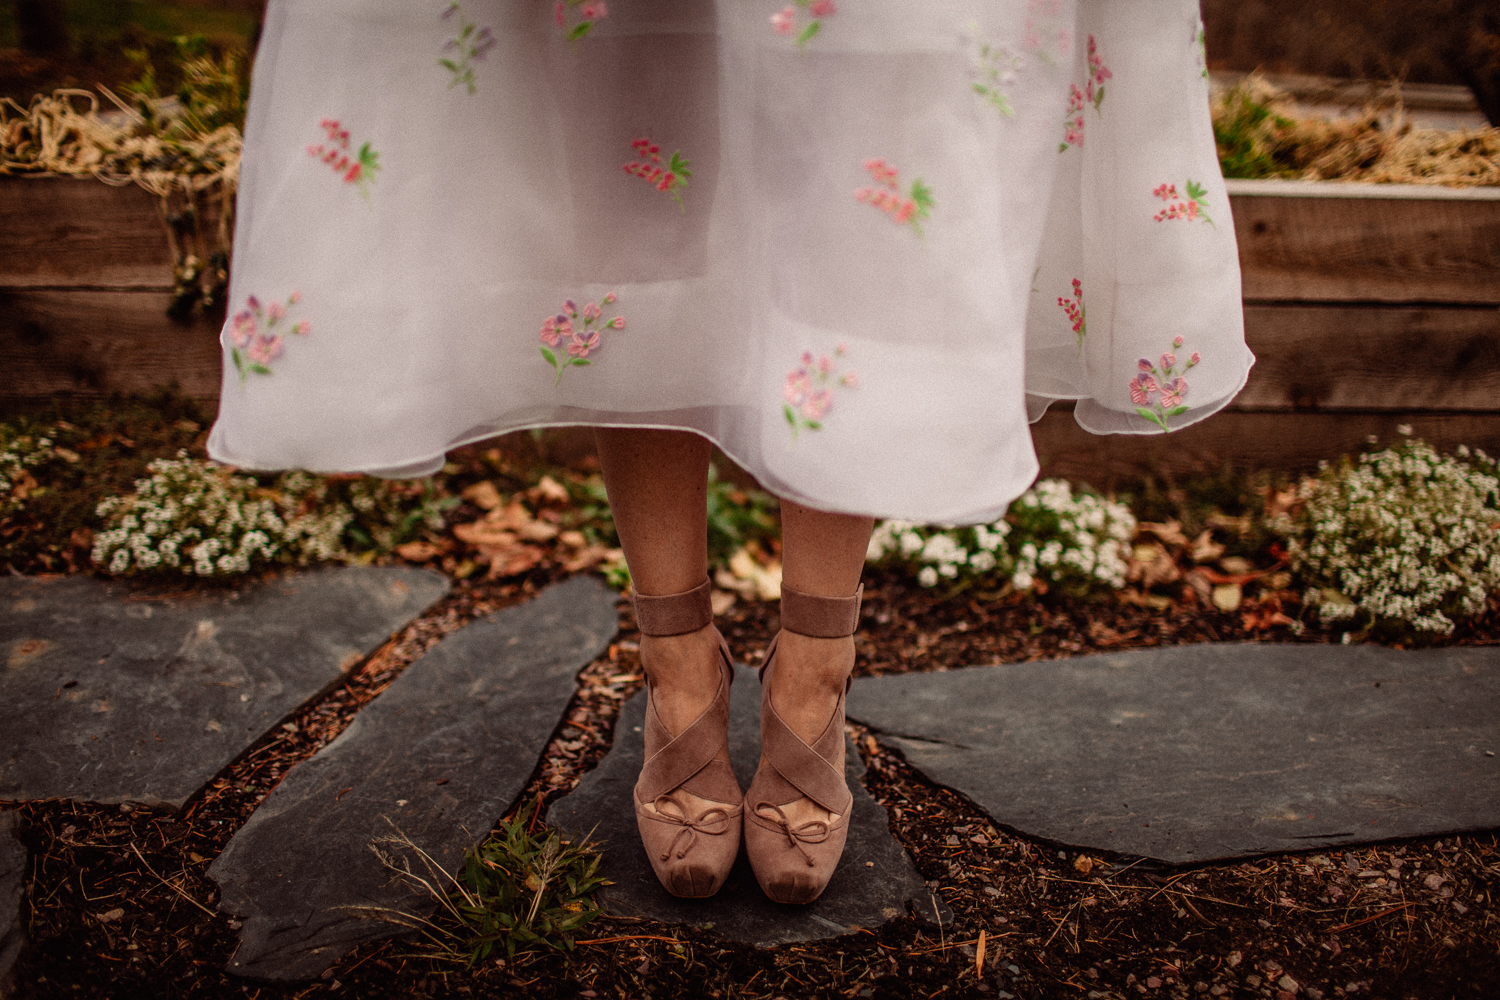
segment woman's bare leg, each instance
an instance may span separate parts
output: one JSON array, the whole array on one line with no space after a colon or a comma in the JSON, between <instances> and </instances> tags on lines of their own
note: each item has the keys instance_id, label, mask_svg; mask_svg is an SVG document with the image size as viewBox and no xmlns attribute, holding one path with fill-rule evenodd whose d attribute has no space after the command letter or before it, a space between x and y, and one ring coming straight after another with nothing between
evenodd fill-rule
<instances>
[{"instance_id":1,"label":"woman's bare leg","mask_svg":"<svg viewBox=\"0 0 1500 1000\"><path fill-rule=\"evenodd\" d=\"M656 596L680 593L700 585L707 576L706 492L710 445L704 438L690 432L640 429L597 428L596 443L613 516L637 593ZM641 636L642 652L658 715L670 731L680 733L713 701L720 679L717 638L711 627L677 636Z\"/></svg>"},{"instance_id":2,"label":"woman's bare leg","mask_svg":"<svg viewBox=\"0 0 1500 1000\"><path fill-rule=\"evenodd\" d=\"M794 590L822 597L849 597L857 591L873 522L871 518L818 511L790 501L782 501L783 582ZM855 651L853 636L828 640L783 631L778 641L776 668L769 677L771 704L798 736L811 744L826 728L854 665ZM785 808L789 819L795 824L816 820L830 821L832 816L805 798Z\"/></svg>"}]
</instances>

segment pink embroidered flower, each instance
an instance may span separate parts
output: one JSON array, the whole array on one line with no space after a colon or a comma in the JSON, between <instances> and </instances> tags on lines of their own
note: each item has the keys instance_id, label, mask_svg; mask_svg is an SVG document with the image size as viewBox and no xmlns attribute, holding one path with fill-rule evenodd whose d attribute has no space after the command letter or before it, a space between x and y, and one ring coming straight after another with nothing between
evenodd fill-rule
<instances>
[{"instance_id":1,"label":"pink embroidered flower","mask_svg":"<svg viewBox=\"0 0 1500 1000\"><path fill-rule=\"evenodd\" d=\"M247 297L245 308L234 314L229 323L228 333L230 356L243 386L249 374L270 375L270 365L283 351L284 341L282 335L274 329L286 320L291 309L303 301L300 293L294 290L284 302L275 300L265 307L255 295ZM305 337L310 331L310 324L305 319L290 325L291 332Z\"/></svg>"},{"instance_id":2,"label":"pink embroidered flower","mask_svg":"<svg viewBox=\"0 0 1500 1000\"><path fill-rule=\"evenodd\" d=\"M230 334L231 340L234 346L241 349L247 347L257 330L255 314L251 309L247 308L234 316L231 322Z\"/></svg>"},{"instance_id":3,"label":"pink embroidered flower","mask_svg":"<svg viewBox=\"0 0 1500 1000\"><path fill-rule=\"evenodd\" d=\"M1207 188L1189 178L1186 182L1186 196L1180 195L1174 184L1163 183L1153 190L1152 195L1168 204L1153 216L1154 221L1159 222L1180 219L1191 222L1200 218L1209 223L1212 228L1216 226L1205 210Z\"/></svg>"},{"instance_id":4,"label":"pink embroidered flower","mask_svg":"<svg viewBox=\"0 0 1500 1000\"><path fill-rule=\"evenodd\" d=\"M1082 146L1084 139L1085 118L1083 113L1086 103L1086 95L1076 84L1070 84L1069 103L1064 119L1064 137L1058 152L1063 152L1072 146Z\"/></svg>"},{"instance_id":5,"label":"pink embroidered flower","mask_svg":"<svg viewBox=\"0 0 1500 1000\"><path fill-rule=\"evenodd\" d=\"M783 36L794 37L799 48L806 45L821 30L824 19L837 13L836 0L794 0L779 11L771 15L769 19L773 31ZM799 9L806 10L810 17L808 23L799 30Z\"/></svg>"},{"instance_id":6,"label":"pink embroidered flower","mask_svg":"<svg viewBox=\"0 0 1500 1000\"><path fill-rule=\"evenodd\" d=\"M608 9L605 0L558 0L554 7L554 18L558 26L565 29L568 39L576 41L584 37L589 33L596 22L608 16ZM569 28L570 12L577 10L578 20Z\"/></svg>"},{"instance_id":7,"label":"pink embroidered flower","mask_svg":"<svg viewBox=\"0 0 1500 1000\"><path fill-rule=\"evenodd\" d=\"M1086 94L1088 101L1094 105L1096 112L1100 110L1105 94L1104 81L1112 78L1112 73L1104 63L1098 52L1095 37L1090 33L1087 42L1088 79Z\"/></svg>"},{"instance_id":8,"label":"pink embroidered flower","mask_svg":"<svg viewBox=\"0 0 1500 1000\"><path fill-rule=\"evenodd\" d=\"M1076 337L1080 354L1084 339L1087 334L1086 319L1086 309L1083 299L1081 279L1074 278L1072 282L1073 298L1059 297L1056 302L1064 311L1071 324L1071 328Z\"/></svg>"},{"instance_id":9,"label":"pink embroidered flower","mask_svg":"<svg viewBox=\"0 0 1500 1000\"><path fill-rule=\"evenodd\" d=\"M900 192L898 171L881 158L866 160L864 168L878 186L857 188L853 193L856 201L873 205L883 211L899 224L908 225L920 236L924 235L921 223L928 218L935 204L930 187L919 178L913 180L909 193L905 195Z\"/></svg>"},{"instance_id":10,"label":"pink embroidered flower","mask_svg":"<svg viewBox=\"0 0 1500 1000\"><path fill-rule=\"evenodd\" d=\"M592 350L598 347L600 338L597 330L583 334L573 332L568 349L569 355L580 358L586 358Z\"/></svg>"},{"instance_id":11,"label":"pink embroidered flower","mask_svg":"<svg viewBox=\"0 0 1500 1000\"><path fill-rule=\"evenodd\" d=\"M566 299L561 312L544 320L540 335L542 356L556 371L554 386L559 385L563 374L569 367L591 365L590 355L602 348L601 332L605 330L619 330L625 327L624 318L618 315L605 320L601 304L589 301L580 312L574 299ZM602 303L606 306L614 304L618 297L613 291L602 297ZM568 342L566 352L557 350L564 341Z\"/></svg>"},{"instance_id":12,"label":"pink embroidered flower","mask_svg":"<svg viewBox=\"0 0 1500 1000\"><path fill-rule=\"evenodd\" d=\"M354 186L360 195L368 199L370 186L380 168L378 153L374 151L370 143L366 141L351 157L350 152L350 134L336 119L323 119L319 126L325 131L326 143L307 147L309 155L321 160L339 174L344 182Z\"/></svg>"},{"instance_id":13,"label":"pink embroidered flower","mask_svg":"<svg viewBox=\"0 0 1500 1000\"><path fill-rule=\"evenodd\" d=\"M1138 374L1129 382L1129 396L1138 414L1159 427L1164 432L1169 431L1168 419L1186 412L1188 408L1184 401L1189 387L1184 374L1201 362L1199 352L1193 352L1187 363L1179 371L1177 355L1166 351L1159 358L1159 368L1146 359L1138 361ZM1173 350L1181 348L1185 339L1179 335L1173 338ZM1152 395L1159 392L1161 396L1153 402Z\"/></svg>"},{"instance_id":14,"label":"pink embroidered flower","mask_svg":"<svg viewBox=\"0 0 1500 1000\"><path fill-rule=\"evenodd\" d=\"M246 352L249 359L253 364L266 367L282 352L282 337L278 335L268 335L263 333L257 336Z\"/></svg>"},{"instance_id":15,"label":"pink embroidered flower","mask_svg":"<svg viewBox=\"0 0 1500 1000\"><path fill-rule=\"evenodd\" d=\"M543 324L540 337L541 341L551 347L556 347L560 340L573 335L573 326L570 318L562 313L548 318Z\"/></svg>"},{"instance_id":16,"label":"pink embroidered flower","mask_svg":"<svg viewBox=\"0 0 1500 1000\"><path fill-rule=\"evenodd\" d=\"M834 397L835 388L852 389L857 385L857 377L853 371L838 374L833 358L825 354L815 358L811 351L803 351L799 366L788 372L783 383L783 414L791 429L794 443L801 430L821 430L823 418L833 409ZM842 357L847 351L847 344L840 342L834 352L834 357Z\"/></svg>"},{"instance_id":17,"label":"pink embroidered flower","mask_svg":"<svg viewBox=\"0 0 1500 1000\"><path fill-rule=\"evenodd\" d=\"M642 179L653 185L659 191L670 194L684 213L683 193L688 189L688 181L692 174L689 161L683 158L680 151L674 151L665 163L661 155L661 147L648 138L640 138L631 143L638 159L623 164L624 172Z\"/></svg>"}]
</instances>

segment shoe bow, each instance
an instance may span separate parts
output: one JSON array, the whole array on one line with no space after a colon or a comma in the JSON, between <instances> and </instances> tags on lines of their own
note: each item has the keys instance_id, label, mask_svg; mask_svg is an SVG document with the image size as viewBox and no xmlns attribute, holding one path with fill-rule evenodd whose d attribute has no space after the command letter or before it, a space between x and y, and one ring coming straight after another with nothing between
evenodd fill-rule
<instances>
[{"instance_id":1,"label":"shoe bow","mask_svg":"<svg viewBox=\"0 0 1500 1000\"><path fill-rule=\"evenodd\" d=\"M729 808L715 807L706 810L693 817L689 817L680 805L666 793L657 797L653 804L656 811L650 818L669 824L681 827L665 852L660 855L660 860L667 861L675 851L677 859L685 858L695 844L699 833L712 836L723 835L729 831L732 816Z\"/></svg>"},{"instance_id":2,"label":"shoe bow","mask_svg":"<svg viewBox=\"0 0 1500 1000\"><path fill-rule=\"evenodd\" d=\"M775 822L787 837L789 845L800 852L809 867L815 867L815 860L802 844L819 844L827 840L831 832L829 824L820 820L813 820L793 827L781 808L773 803L761 802L755 808L756 813L764 819ZM765 810L771 810L776 816L768 815Z\"/></svg>"}]
</instances>

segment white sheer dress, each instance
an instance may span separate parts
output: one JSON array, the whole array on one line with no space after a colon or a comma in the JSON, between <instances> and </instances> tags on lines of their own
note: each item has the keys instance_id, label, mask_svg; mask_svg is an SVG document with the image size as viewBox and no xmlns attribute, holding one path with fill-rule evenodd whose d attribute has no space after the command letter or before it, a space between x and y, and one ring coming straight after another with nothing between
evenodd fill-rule
<instances>
[{"instance_id":1,"label":"white sheer dress","mask_svg":"<svg viewBox=\"0 0 1500 1000\"><path fill-rule=\"evenodd\" d=\"M996 518L1038 471L1027 426L1052 400L1075 399L1077 421L1092 433L1161 434L1208 417L1236 395L1253 360L1244 343L1235 237L1213 144L1200 20L1191 0L271 0L255 70L240 189L221 407L209 454L234 466L417 475L437 470L447 448L519 428L576 424L684 428L708 436L776 493L822 509L961 524Z\"/></svg>"}]
</instances>

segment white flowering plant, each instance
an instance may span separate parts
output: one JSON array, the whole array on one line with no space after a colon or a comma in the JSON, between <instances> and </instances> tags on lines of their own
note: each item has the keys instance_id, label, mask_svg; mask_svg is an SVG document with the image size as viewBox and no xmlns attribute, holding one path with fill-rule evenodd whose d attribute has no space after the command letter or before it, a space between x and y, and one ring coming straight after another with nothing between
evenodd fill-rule
<instances>
[{"instance_id":1,"label":"white flowering plant","mask_svg":"<svg viewBox=\"0 0 1500 1000\"><path fill-rule=\"evenodd\" d=\"M29 471L57 457L53 439L43 434L20 433L8 424L0 424L0 518L8 517L21 509L30 493L37 488L37 482Z\"/></svg>"},{"instance_id":2,"label":"white flowering plant","mask_svg":"<svg viewBox=\"0 0 1500 1000\"><path fill-rule=\"evenodd\" d=\"M210 577L238 575L275 563L307 564L322 561L353 561L400 544L421 528L441 529L442 511L457 500L441 497L431 481L408 483L363 479L329 479L298 471L282 474L269 485L214 463L190 458L184 450L175 459L157 459L148 466L150 477L137 481L134 494L104 499L95 512L105 525L94 537L92 559L102 569L114 575L173 573Z\"/></svg>"},{"instance_id":3,"label":"white flowering plant","mask_svg":"<svg viewBox=\"0 0 1500 1000\"><path fill-rule=\"evenodd\" d=\"M1300 482L1293 507L1272 517L1270 527L1285 537L1291 565L1306 585L1304 600L1325 623L1350 622L1353 630L1416 637L1445 635L1453 632L1455 616L1473 616L1484 609L1488 596L1500 589L1500 478L1494 459L1463 447L1445 457L1420 440L1409 439L1392 448L1346 460Z\"/></svg>"},{"instance_id":4,"label":"white flowering plant","mask_svg":"<svg viewBox=\"0 0 1500 1000\"><path fill-rule=\"evenodd\" d=\"M928 526L893 520L881 522L873 531L867 554L867 562L902 568L914 574L920 585L931 588L942 586L955 592L976 584L1026 593L1056 590L1074 597L1124 587L1128 564L1129 544L1136 531L1136 520L1126 506L1085 491L1075 492L1068 482L1056 479L1039 481L1011 505L1005 517L990 524L960 527Z\"/></svg>"}]
</instances>

